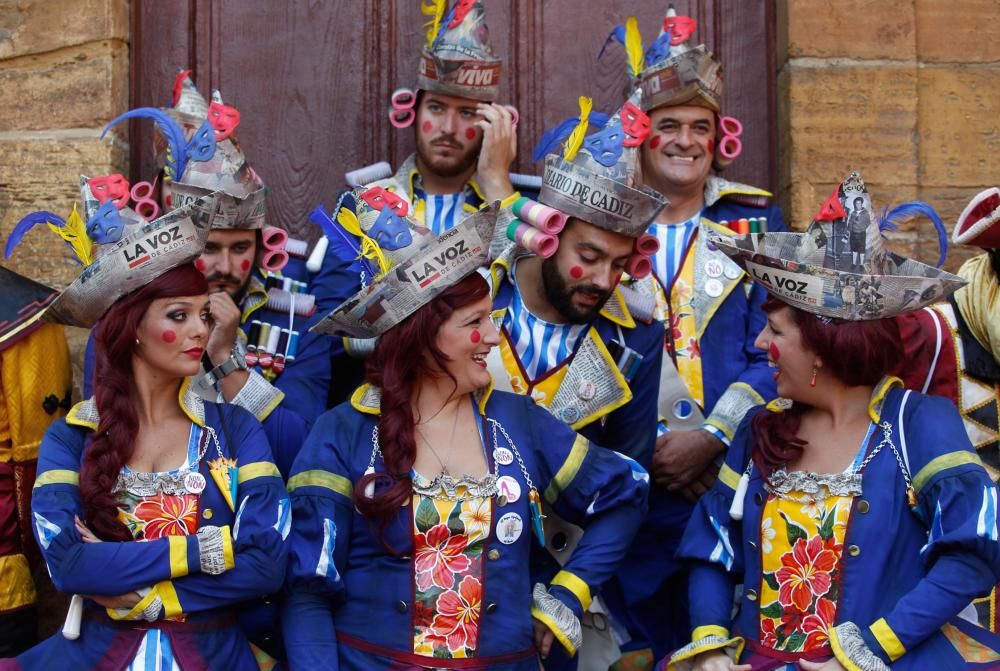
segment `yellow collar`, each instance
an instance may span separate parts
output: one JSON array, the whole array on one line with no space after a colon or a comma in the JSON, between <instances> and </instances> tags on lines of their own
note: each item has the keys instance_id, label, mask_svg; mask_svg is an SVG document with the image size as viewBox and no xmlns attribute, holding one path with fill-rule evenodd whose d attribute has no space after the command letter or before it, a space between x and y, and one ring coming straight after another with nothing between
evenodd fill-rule
<instances>
[{"instance_id":1,"label":"yellow collar","mask_svg":"<svg viewBox=\"0 0 1000 671\"><path fill-rule=\"evenodd\" d=\"M381 390L368 383L364 383L355 390L351 397L351 405L361 413L380 416ZM494 388L494 384L491 376L490 382L487 386L476 391L474 395L480 414L485 415L485 408Z\"/></svg>"},{"instance_id":2,"label":"yellow collar","mask_svg":"<svg viewBox=\"0 0 1000 671\"><path fill-rule=\"evenodd\" d=\"M178 402L182 410L189 419L200 427L205 427L205 419L204 402L195 392L190 389L190 378L185 378L180 386L178 394ZM94 398L92 398L75 404L66 417L66 422L71 425L84 427L96 431L99 425L99 415Z\"/></svg>"},{"instance_id":3,"label":"yellow collar","mask_svg":"<svg viewBox=\"0 0 1000 671\"><path fill-rule=\"evenodd\" d=\"M882 410L887 394L894 388L903 386L902 380L893 376L885 376L874 388L870 397L868 405L868 412L869 416L873 422L878 423L881 421ZM781 412L790 408L792 402L788 399L779 397L767 404L767 409L772 412Z\"/></svg>"}]
</instances>

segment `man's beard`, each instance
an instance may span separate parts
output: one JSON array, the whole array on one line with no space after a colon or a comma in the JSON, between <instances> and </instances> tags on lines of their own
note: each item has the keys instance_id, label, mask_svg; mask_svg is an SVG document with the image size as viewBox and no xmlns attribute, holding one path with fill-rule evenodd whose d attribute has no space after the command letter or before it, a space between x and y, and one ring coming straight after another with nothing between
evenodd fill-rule
<instances>
[{"instance_id":1,"label":"man's beard","mask_svg":"<svg viewBox=\"0 0 1000 671\"><path fill-rule=\"evenodd\" d=\"M230 295L236 305L239 305L246 293L252 275L248 274L246 278L241 282L238 278L229 274L213 273L205 278L211 284L217 282L225 283L224 287L220 289Z\"/></svg>"},{"instance_id":2,"label":"man's beard","mask_svg":"<svg viewBox=\"0 0 1000 671\"><path fill-rule=\"evenodd\" d=\"M595 319L614 290L605 291L590 284L581 284L570 288L559 272L554 256L542 261L542 283L546 297L551 305L571 323L578 324L585 324ZM575 293L597 296L598 300L590 309L582 310L573 304L572 298Z\"/></svg>"},{"instance_id":3,"label":"man's beard","mask_svg":"<svg viewBox=\"0 0 1000 671\"><path fill-rule=\"evenodd\" d=\"M478 161L479 153L481 146L481 140L467 147L465 152L452 158L443 159L432 156L431 141L422 140L418 137L416 150L419 158L424 167L430 170L437 176L447 178L454 177L462 174L475 166ZM452 134L451 136L436 137L434 141L448 140L455 145L463 146Z\"/></svg>"}]
</instances>

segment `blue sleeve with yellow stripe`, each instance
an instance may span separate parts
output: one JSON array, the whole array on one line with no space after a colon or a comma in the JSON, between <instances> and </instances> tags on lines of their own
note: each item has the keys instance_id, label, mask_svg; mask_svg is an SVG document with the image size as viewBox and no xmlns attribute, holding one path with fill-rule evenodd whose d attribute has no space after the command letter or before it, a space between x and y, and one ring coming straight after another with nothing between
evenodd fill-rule
<instances>
[{"instance_id":1,"label":"blue sleeve with yellow stripe","mask_svg":"<svg viewBox=\"0 0 1000 671\"><path fill-rule=\"evenodd\" d=\"M997 490L968 440L961 417L949 399L912 394L907 410L905 433L913 487L918 497L917 513L928 529L928 541L919 555L925 575L911 591L897 601L894 608L873 623L856 622L868 647L887 663L893 662L939 629L977 597L987 594L1000 577L1000 547L997 523Z\"/></svg>"},{"instance_id":2,"label":"blue sleeve with yellow stripe","mask_svg":"<svg viewBox=\"0 0 1000 671\"><path fill-rule=\"evenodd\" d=\"M260 425L250 413L237 406L206 404L209 425L215 425L219 441L226 441L227 437L218 422L219 412L223 413L233 445L227 445L225 451L236 456L238 468L238 484L235 504L236 514L231 533L234 552L234 566L220 575L190 575L155 586L162 599L166 618L174 615L215 609L278 591L283 583L287 559L286 539L291 528L291 505L280 474L272 459L268 442Z\"/></svg>"},{"instance_id":3,"label":"blue sleeve with yellow stripe","mask_svg":"<svg viewBox=\"0 0 1000 671\"><path fill-rule=\"evenodd\" d=\"M570 558L551 582L551 592L579 615L589 606L592 597L613 574L628 548L646 512L649 477L645 470L632 458L592 443L526 397L518 397L525 414L521 419L521 426L530 427L537 472L531 475L538 478L544 506L549 506L563 519L583 527L584 533Z\"/></svg>"},{"instance_id":4,"label":"blue sleeve with yellow stripe","mask_svg":"<svg viewBox=\"0 0 1000 671\"><path fill-rule=\"evenodd\" d=\"M291 668L337 668L337 650L332 607L343 597L344 589L342 575L347 559L353 514L352 493L353 487L343 450L349 448L338 429L344 422L343 412L351 412L350 406L345 404L322 415L317 421L293 467L288 483L295 521L290 538L290 558L287 581L288 594L283 607L283 631Z\"/></svg>"},{"instance_id":5,"label":"blue sleeve with yellow stripe","mask_svg":"<svg viewBox=\"0 0 1000 671\"><path fill-rule=\"evenodd\" d=\"M79 485L79 470L89 430L67 424L65 419L58 419L46 432L40 448L37 475L32 495L32 515L35 534L55 586L62 592L113 596L144 588L158 582L200 571L198 538L194 535L165 538L141 543L131 542L85 543L75 528L74 516L85 519Z\"/></svg>"}]
</instances>

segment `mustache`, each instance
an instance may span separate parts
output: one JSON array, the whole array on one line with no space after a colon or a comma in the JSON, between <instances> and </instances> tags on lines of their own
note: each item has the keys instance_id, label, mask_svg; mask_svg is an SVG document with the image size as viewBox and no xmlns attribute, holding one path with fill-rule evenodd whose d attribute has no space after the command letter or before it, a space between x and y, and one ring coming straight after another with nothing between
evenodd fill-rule
<instances>
[{"instance_id":1,"label":"mustache","mask_svg":"<svg viewBox=\"0 0 1000 671\"><path fill-rule=\"evenodd\" d=\"M599 298L610 296L610 295L613 290L605 290L593 285L588 284L572 288L573 293L578 293Z\"/></svg>"},{"instance_id":2,"label":"mustache","mask_svg":"<svg viewBox=\"0 0 1000 671\"><path fill-rule=\"evenodd\" d=\"M241 284L241 280L234 275L215 272L206 277L206 279L209 283L213 282L226 283L238 286Z\"/></svg>"}]
</instances>

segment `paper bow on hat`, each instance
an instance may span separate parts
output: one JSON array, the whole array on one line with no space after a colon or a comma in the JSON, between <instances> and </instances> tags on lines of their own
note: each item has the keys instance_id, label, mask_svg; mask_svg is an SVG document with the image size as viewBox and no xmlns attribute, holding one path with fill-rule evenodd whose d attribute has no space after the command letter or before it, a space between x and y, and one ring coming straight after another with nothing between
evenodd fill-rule
<instances>
[{"instance_id":1,"label":"paper bow on hat","mask_svg":"<svg viewBox=\"0 0 1000 671\"><path fill-rule=\"evenodd\" d=\"M438 237L430 233L415 237L408 246L396 251L399 260L392 263L366 286L315 325L311 330L325 334L363 338L377 337L397 325L448 288L454 285L487 263L496 233L500 202L495 202L468 216L458 225ZM356 252L364 258L361 243L353 242L346 253L354 257Z\"/></svg>"},{"instance_id":2,"label":"paper bow on hat","mask_svg":"<svg viewBox=\"0 0 1000 671\"><path fill-rule=\"evenodd\" d=\"M636 238L641 236L667 202L662 195L638 183L638 148L650 132L649 119L641 110L642 93L637 89L612 117L597 117L591 110L592 104L589 98L580 98L581 113L576 123L564 122L552 131L546 132L535 151L536 160L564 143L562 154L546 155L543 183L538 202L604 229ZM597 121L599 130L588 135L589 126Z\"/></svg>"},{"instance_id":3,"label":"paper bow on hat","mask_svg":"<svg viewBox=\"0 0 1000 671\"><path fill-rule=\"evenodd\" d=\"M497 100L502 63L492 50L482 0L458 0L448 11L446 0L427 0L422 6L423 13L428 16L426 42L422 51L417 79L417 87L422 90L487 102Z\"/></svg>"},{"instance_id":4,"label":"paper bow on hat","mask_svg":"<svg viewBox=\"0 0 1000 671\"><path fill-rule=\"evenodd\" d=\"M737 236L713 236L709 241L729 256L770 293L788 304L814 314L848 320L880 319L916 310L944 298L965 284L964 280L950 273L888 251L884 246L882 231L895 228L895 223L917 216L930 218L938 231L942 264L946 247L946 233L943 224L932 207L922 202L906 203L875 217L865 183L857 173L852 173L823 205L805 233L753 233Z\"/></svg>"},{"instance_id":5,"label":"paper bow on hat","mask_svg":"<svg viewBox=\"0 0 1000 671\"><path fill-rule=\"evenodd\" d=\"M993 187L977 194L964 209L954 228L952 238L953 243L976 246L988 249L1000 248L1000 227L995 226L1000 219L1000 189Z\"/></svg>"}]
</instances>

